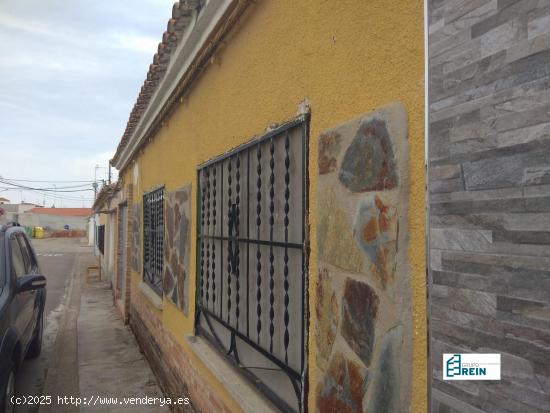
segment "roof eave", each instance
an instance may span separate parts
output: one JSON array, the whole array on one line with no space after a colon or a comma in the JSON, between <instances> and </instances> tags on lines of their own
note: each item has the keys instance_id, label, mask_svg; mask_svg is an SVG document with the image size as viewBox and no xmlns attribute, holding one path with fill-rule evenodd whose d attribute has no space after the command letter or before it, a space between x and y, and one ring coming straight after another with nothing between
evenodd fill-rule
<instances>
[{"instance_id":1,"label":"roof eave","mask_svg":"<svg viewBox=\"0 0 550 413\"><path fill-rule=\"evenodd\" d=\"M174 53L171 57L166 72L160 81L138 122L136 127L121 150L111 161L113 166L119 170L124 169L147 137L148 132L178 86L179 82L192 68L193 62L227 11L237 0L208 0L192 23L187 28Z\"/></svg>"}]
</instances>

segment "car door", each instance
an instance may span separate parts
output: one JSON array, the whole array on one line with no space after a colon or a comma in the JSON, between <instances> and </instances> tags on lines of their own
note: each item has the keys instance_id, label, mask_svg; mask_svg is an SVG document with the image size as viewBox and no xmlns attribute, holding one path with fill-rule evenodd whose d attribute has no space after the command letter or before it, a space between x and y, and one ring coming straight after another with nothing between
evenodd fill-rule
<instances>
[{"instance_id":1,"label":"car door","mask_svg":"<svg viewBox=\"0 0 550 413\"><path fill-rule=\"evenodd\" d=\"M26 237L24 233L20 232L17 236L22 252L26 270L26 275L36 275L40 273L38 266L37 261ZM31 318L27 329L29 334L32 334L39 313L38 309L39 305L38 298L39 296L35 290L29 292L32 296Z\"/></svg>"},{"instance_id":2,"label":"car door","mask_svg":"<svg viewBox=\"0 0 550 413\"><path fill-rule=\"evenodd\" d=\"M15 326L18 334L22 339L25 344L28 340L31 332L29 327L32 321L34 301L34 293L27 290L26 292L16 293L14 298L15 308ZM27 274L30 263L26 262L26 259L22 251L18 233L15 232L10 235L9 244L11 269L13 277L12 280L15 280L14 290L16 290L18 279Z\"/></svg>"}]
</instances>

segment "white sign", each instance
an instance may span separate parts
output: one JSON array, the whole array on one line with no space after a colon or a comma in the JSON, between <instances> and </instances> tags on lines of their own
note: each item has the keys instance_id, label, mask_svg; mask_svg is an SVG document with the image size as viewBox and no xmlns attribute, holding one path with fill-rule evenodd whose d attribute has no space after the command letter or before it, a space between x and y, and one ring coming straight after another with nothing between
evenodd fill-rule
<instances>
[{"instance_id":1,"label":"white sign","mask_svg":"<svg viewBox=\"0 0 550 413\"><path fill-rule=\"evenodd\" d=\"M456 354L443 354L443 380L501 380L501 354Z\"/></svg>"}]
</instances>

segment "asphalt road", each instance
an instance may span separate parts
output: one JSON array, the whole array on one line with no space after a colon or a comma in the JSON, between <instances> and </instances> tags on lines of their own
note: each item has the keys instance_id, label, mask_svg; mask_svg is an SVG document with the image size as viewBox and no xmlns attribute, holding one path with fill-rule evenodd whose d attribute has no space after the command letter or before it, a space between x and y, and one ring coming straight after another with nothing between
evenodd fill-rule
<instances>
[{"instance_id":1,"label":"asphalt road","mask_svg":"<svg viewBox=\"0 0 550 413\"><path fill-rule=\"evenodd\" d=\"M59 324L66 310L66 295L71 280L74 276L79 253L84 252L90 248L81 245L78 239L45 239L43 240L32 240L42 273L47 277L47 297L44 316L44 331L42 353L38 358L24 362L17 375L17 394L23 396L37 396L42 394L45 380L56 339ZM38 412L38 406L19 406L15 412L22 413Z\"/></svg>"}]
</instances>

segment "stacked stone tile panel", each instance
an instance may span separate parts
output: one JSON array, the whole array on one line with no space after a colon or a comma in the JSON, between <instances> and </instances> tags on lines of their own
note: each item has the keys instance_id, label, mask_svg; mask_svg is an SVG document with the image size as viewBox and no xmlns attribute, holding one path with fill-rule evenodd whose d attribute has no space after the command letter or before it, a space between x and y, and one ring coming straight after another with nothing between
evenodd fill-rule
<instances>
[{"instance_id":1,"label":"stacked stone tile panel","mask_svg":"<svg viewBox=\"0 0 550 413\"><path fill-rule=\"evenodd\" d=\"M431 407L433 412L550 412L550 2L534 0L430 0L428 4L429 26L429 115L430 297ZM459 382L442 380L442 354L453 352L502 353L502 381Z\"/></svg>"}]
</instances>

